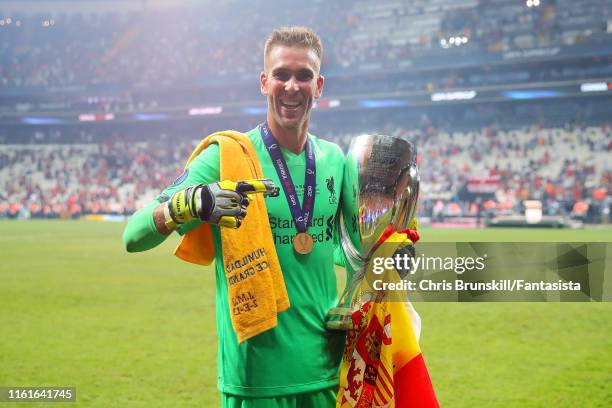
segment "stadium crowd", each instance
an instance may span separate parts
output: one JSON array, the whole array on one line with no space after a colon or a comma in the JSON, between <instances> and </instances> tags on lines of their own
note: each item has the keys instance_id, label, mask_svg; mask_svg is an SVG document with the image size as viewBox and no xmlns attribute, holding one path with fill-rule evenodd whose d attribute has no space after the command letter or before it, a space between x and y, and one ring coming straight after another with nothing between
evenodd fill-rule
<instances>
[{"instance_id":1,"label":"stadium crowd","mask_svg":"<svg viewBox=\"0 0 612 408\"><path fill-rule=\"evenodd\" d=\"M541 7L527 7L524 2L461 0L415 0L409 1L381 0L376 2L340 0L332 2L294 3L287 7L283 0L240 3L241 13L235 13L236 5L232 1L165 9L149 9L136 13L75 13L54 15L0 15L0 87L66 87L114 84L174 85L178 83L211 83L223 76L231 81L259 72L262 38L279 22L312 26L327 43L324 64L328 72L350 73L377 63L382 70L402 66L397 63L418 55L449 55L448 60L456 59L450 53L460 49L464 51L463 57L480 53L502 53L506 51L610 42L612 0L588 0L577 2L570 0L543 1ZM453 72L442 75L441 82L453 80Z\"/></svg>"},{"instance_id":2,"label":"stadium crowd","mask_svg":"<svg viewBox=\"0 0 612 408\"><path fill-rule=\"evenodd\" d=\"M430 216L442 215L451 216L474 215L481 201L489 214L521 214L523 201L529 199L542 200L546 214L574 215L584 219L591 210L599 214L609 210L612 197L612 171L609 160L612 149L612 126L573 128L569 126L564 128L523 128L506 131L487 126L479 131L445 132L432 127L422 130L408 130L396 127L389 127L380 131L412 140L418 146L421 175L421 215ZM77 217L84 214L129 214L151 200L182 171L175 166L190 154L197 141L177 143L166 139L153 142L128 142L117 139L113 142L63 145L0 145L0 217L16 218L27 217ZM469 187L474 180L493 180L493 190L474 192ZM346 148L354 134L324 136Z\"/></svg>"},{"instance_id":3,"label":"stadium crowd","mask_svg":"<svg viewBox=\"0 0 612 408\"><path fill-rule=\"evenodd\" d=\"M118 13L90 13L79 11L55 14L6 15L0 3L0 88L3 92L0 114L66 110L66 117L82 112L115 112L170 109L203 103L258 101L262 97L254 79L261 68L262 40L277 23L308 25L318 31L326 45L323 71L327 77L325 97L348 95L374 96L425 93L448 89L588 79L610 82L612 58L609 54L571 54L547 62L520 58L524 50L553 55L563 47L606 47L612 37L612 0L535 0L512 2L501 0L405 0L305 2L287 4L285 0L240 2L240 13L236 13L237 2L232 1ZM380 115L374 110L335 112L326 125L312 131L345 147L358 129L402 136L417 143L422 177L421 214L432 217L473 214L483 208L490 214L521 214L524 199L541 199L548 214L571 214L587 218L594 207L599 214L609 213L612 190L612 172L607 161L612 147L612 132L609 124L609 103L583 98L556 103L548 99L545 110L526 103L510 109L463 105L454 110L438 108L429 111L433 120L416 130L396 125L417 123L417 109L396 110ZM84 127L22 127L0 128L0 217L77 217L83 214L128 214L150 200L181 171L175 166L187 157L195 142L164 139L144 142L137 137L88 133ZM499 65L478 64L480 55L499 56ZM430 66L420 66L417 61L438 61ZM380 123L394 123L382 128L370 128ZM546 126L523 126L527 123L546 123ZM170 134L196 135L180 130ZM465 67L454 64L466 60Z\"/></svg>"},{"instance_id":4,"label":"stadium crowd","mask_svg":"<svg viewBox=\"0 0 612 408\"><path fill-rule=\"evenodd\" d=\"M99 144L41 145L0 145L0 216L17 217L71 217L83 214L96 214L100 213L119 214L130 213L154 197L155 193L171 181L176 170L174 166L190 153L194 146L187 144L173 145L172 155L167 154L169 142L149 143L116 143Z\"/></svg>"},{"instance_id":5,"label":"stadium crowd","mask_svg":"<svg viewBox=\"0 0 612 408\"><path fill-rule=\"evenodd\" d=\"M589 210L598 214L610 207L612 195L612 170L609 159L612 148L612 128L606 126L579 128L568 127L564 128L542 128L532 127L504 131L491 126L478 131L454 132L450 133L429 128L425 131L411 131L399 128L384 130L388 133L407 138L415 142L419 148L419 160L422 180L423 214L430 216L437 214L456 216L474 214L479 210L475 206L482 201L489 215L500 214L522 214L524 200L539 200L543 203L545 215L573 215L585 219ZM482 191L472 184L491 183L493 187ZM351 135L344 135L339 139L344 146L350 143Z\"/></svg>"}]
</instances>

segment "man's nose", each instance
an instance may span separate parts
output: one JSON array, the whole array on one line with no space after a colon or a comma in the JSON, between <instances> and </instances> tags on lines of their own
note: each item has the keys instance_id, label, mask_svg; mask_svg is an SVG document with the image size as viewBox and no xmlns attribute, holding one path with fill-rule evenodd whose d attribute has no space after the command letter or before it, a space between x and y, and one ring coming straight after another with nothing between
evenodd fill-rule
<instances>
[{"instance_id":1,"label":"man's nose","mask_svg":"<svg viewBox=\"0 0 612 408\"><path fill-rule=\"evenodd\" d=\"M288 92L297 92L299 88L295 77L291 77L285 84L285 90Z\"/></svg>"}]
</instances>

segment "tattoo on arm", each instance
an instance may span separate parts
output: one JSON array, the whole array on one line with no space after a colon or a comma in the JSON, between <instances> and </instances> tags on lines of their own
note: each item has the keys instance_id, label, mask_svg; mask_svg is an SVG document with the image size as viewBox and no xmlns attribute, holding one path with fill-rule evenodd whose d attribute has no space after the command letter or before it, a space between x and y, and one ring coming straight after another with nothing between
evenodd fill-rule
<instances>
[{"instance_id":1,"label":"tattoo on arm","mask_svg":"<svg viewBox=\"0 0 612 408\"><path fill-rule=\"evenodd\" d=\"M162 203L155 207L153 215L154 219L155 225L159 233L163 235L168 235L173 232L165 225L164 208L168 203Z\"/></svg>"}]
</instances>

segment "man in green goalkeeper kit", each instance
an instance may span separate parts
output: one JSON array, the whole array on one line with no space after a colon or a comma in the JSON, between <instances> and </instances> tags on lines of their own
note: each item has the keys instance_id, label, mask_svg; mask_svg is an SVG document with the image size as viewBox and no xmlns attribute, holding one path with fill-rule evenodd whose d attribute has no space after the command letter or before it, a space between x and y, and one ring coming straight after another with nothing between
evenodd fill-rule
<instances>
[{"instance_id":1,"label":"man in green goalkeeper kit","mask_svg":"<svg viewBox=\"0 0 612 408\"><path fill-rule=\"evenodd\" d=\"M267 97L268 109L265 122L247 133L254 147L265 177L281 188L277 196L267 195L265 199L269 222L291 306L288 310L278 314L278 325L240 344L230 321L230 308L221 250L215 251L216 279L217 332L219 336L218 383L224 407L334 407L338 383L338 369L345 338L325 330L325 315L335 304L337 292L333 260L336 221L344 168L344 156L337 145L321 140L307 133L313 101L322 94L324 78L320 73L322 46L317 35L307 28L291 27L274 30L266 43L264 53L264 70L260 75L261 93ZM194 159L186 171L152 203L134 214L126 227L124 238L127 251L143 251L158 245L176 228L181 235L202 222L211 224L215 250L221 248L219 224L237 227L248 213L245 184L219 181L219 145L211 144ZM300 238L301 248L294 246L296 235ZM259 185L258 191L270 187Z\"/></svg>"}]
</instances>

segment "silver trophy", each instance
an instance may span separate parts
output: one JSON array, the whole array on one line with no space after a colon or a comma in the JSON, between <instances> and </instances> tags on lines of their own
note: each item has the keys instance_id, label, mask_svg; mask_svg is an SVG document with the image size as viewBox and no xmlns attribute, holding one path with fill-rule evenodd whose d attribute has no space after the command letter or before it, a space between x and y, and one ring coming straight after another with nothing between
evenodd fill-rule
<instances>
[{"instance_id":1,"label":"silver trophy","mask_svg":"<svg viewBox=\"0 0 612 408\"><path fill-rule=\"evenodd\" d=\"M325 327L332 330L346 330L352 327L352 314L354 310L353 294L365 277L367 267L371 257L380 244L379 240L387 228L391 227L394 231L407 228L415 212L419 189L419 176L416 160L416 148L412 143L402 138L383 135L361 135L352 140L348 150L343 183L340 222L340 238L348 273L347 283L336 307L329 310Z\"/></svg>"}]
</instances>

